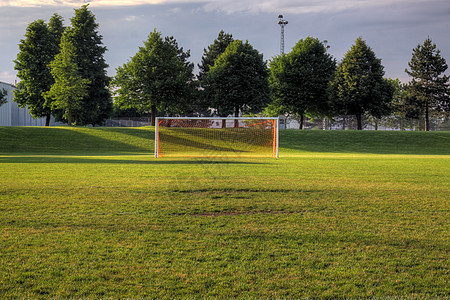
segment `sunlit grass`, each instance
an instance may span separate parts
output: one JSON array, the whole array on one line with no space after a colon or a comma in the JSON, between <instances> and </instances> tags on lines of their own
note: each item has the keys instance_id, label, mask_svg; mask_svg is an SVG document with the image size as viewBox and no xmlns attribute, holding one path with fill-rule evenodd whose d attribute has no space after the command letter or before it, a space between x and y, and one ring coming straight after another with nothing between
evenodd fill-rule
<instances>
[{"instance_id":1,"label":"sunlit grass","mask_svg":"<svg viewBox=\"0 0 450 300\"><path fill-rule=\"evenodd\" d=\"M364 138L381 139L377 134L346 133L340 139L330 132L330 144L340 143L344 151L325 150L326 133L317 133L285 132L280 159L243 157L187 158L153 158L152 149L146 153L144 145L154 145L142 137L152 129L73 129L70 145L59 144L54 140L30 145L28 151L0 151L0 298L30 297L113 298L235 297L240 298L358 297L445 298L450 294L448 284L450 248L450 155L445 133L435 137L441 144L405 154L408 147L425 143L416 139L431 139L428 135L407 136L408 142L395 146L396 137L378 147L371 140L364 146ZM86 139L97 143L98 147L88 146L88 150L81 152ZM47 154L43 148L49 144L55 148ZM9 141L0 149L13 149ZM359 139L362 151L353 145ZM77 149L73 155L69 146Z\"/></svg>"}]
</instances>

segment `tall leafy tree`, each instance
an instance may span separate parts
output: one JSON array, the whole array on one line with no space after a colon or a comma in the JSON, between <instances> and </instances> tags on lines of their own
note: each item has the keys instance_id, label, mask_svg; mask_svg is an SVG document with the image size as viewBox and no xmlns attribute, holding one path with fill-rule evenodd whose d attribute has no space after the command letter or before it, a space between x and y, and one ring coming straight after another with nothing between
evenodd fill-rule
<instances>
[{"instance_id":1,"label":"tall leafy tree","mask_svg":"<svg viewBox=\"0 0 450 300\"><path fill-rule=\"evenodd\" d=\"M241 114L260 112L268 103L270 98L269 95L268 72L266 63L262 55L247 42L243 42L235 39L217 59L206 75L203 85L207 98L211 100L210 106L217 110L217 113L222 116L227 116L231 114L238 116Z\"/></svg>"},{"instance_id":2,"label":"tall leafy tree","mask_svg":"<svg viewBox=\"0 0 450 300\"><path fill-rule=\"evenodd\" d=\"M98 32L98 24L92 12L88 9L88 5L84 5L80 9L76 9L74 17L71 20L71 27L67 29L67 36L74 46L76 63L79 69L81 77L90 81L88 93L82 100L82 106L78 108L76 115L76 123L80 125L90 124L97 125L102 124L112 111L112 101L108 86L110 79L107 75L106 70L108 66L105 61L104 56L107 49L103 46L102 37Z\"/></svg>"},{"instance_id":3,"label":"tall leafy tree","mask_svg":"<svg viewBox=\"0 0 450 300\"><path fill-rule=\"evenodd\" d=\"M392 115L386 117L388 127L399 128L402 130L416 126L417 122L416 121L422 116L422 112L419 109L419 105L414 97L412 97L407 88L407 85L401 83L399 79L386 79L391 85L394 91L393 95L393 99L391 104L392 110Z\"/></svg>"},{"instance_id":4,"label":"tall leafy tree","mask_svg":"<svg viewBox=\"0 0 450 300\"><path fill-rule=\"evenodd\" d=\"M203 50L203 55L201 59L201 63L198 65L199 69L199 73L198 77L201 81L209 70L214 64L216 60L226 49L234 40L231 34L225 33L222 29L218 35L218 36L211 45L208 46L208 48Z\"/></svg>"},{"instance_id":5,"label":"tall leafy tree","mask_svg":"<svg viewBox=\"0 0 450 300\"><path fill-rule=\"evenodd\" d=\"M390 112L390 105L394 91L391 85L383 78L384 74L384 68L372 49L360 37L346 54L342 61L338 65L334 78L331 83L330 89L336 112L345 115L356 115L358 131L362 129L362 115L369 114L377 118L379 118Z\"/></svg>"},{"instance_id":6,"label":"tall leafy tree","mask_svg":"<svg viewBox=\"0 0 450 300\"><path fill-rule=\"evenodd\" d=\"M61 48L60 52L50 64L51 69L51 73L55 81L50 90L44 94L48 102L48 106L55 108L63 112L63 116L69 125L72 125L74 120L78 120L77 114L80 113L83 104L82 99L88 95L88 87L90 83L89 79L82 78L79 68L76 62L76 49L67 34L64 34L61 41Z\"/></svg>"},{"instance_id":7,"label":"tall leafy tree","mask_svg":"<svg viewBox=\"0 0 450 300\"><path fill-rule=\"evenodd\" d=\"M62 34L64 30L63 21L61 16L54 14L47 25L44 20L38 20L29 24L26 30L25 38L20 41L19 48L19 52L15 61L15 69L18 71L17 76L22 80L17 84L17 88L14 92L14 100L18 103L20 107L27 107L34 118L46 117L46 126L49 126L50 118L52 111L49 105L45 105L44 93L49 91L54 80L51 74L49 65L59 51L59 46Z\"/></svg>"},{"instance_id":8,"label":"tall leafy tree","mask_svg":"<svg viewBox=\"0 0 450 300\"><path fill-rule=\"evenodd\" d=\"M300 123L301 129L303 124L303 117L305 114L314 115L325 115L329 110L327 91L328 85L336 67L336 61L326 52L326 48L317 38L307 37L305 40L301 39L294 47L290 53L275 57L270 63L270 73L269 80L271 88L271 94L274 101L269 108L277 114L287 113L300 116Z\"/></svg>"},{"instance_id":9,"label":"tall leafy tree","mask_svg":"<svg viewBox=\"0 0 450 300\"><path fill-rule=\"evenodd\" d=\"M233 42L234 40L231 34L225 33L222 29L213 43L203 50L203 55L201 59L201 63L198 65L199 69L198 80L198 84L202 87L204 79L206 75L210 69L214 64L217 58L225 51L229 44ZM198 114L205 115L210 114L210 107L211 99L207 99L207 94L205 93L203 88L200 88L197 93L197 97L195 97L194 104L194 108Z\"/></svg>"},{"instance_id":10,"label":"tall leafy tree","mask_svg":"<svg viewBox=\"0 0 450 300\"><path fill-rule=\"evenodd\" d=\"M410 70L406 69L405 72L413 78L407 87L408 93L424 116L425 122L425 130L430 131L430 111L450 111L449 81L450 77L444 74L448 67L444 58L440 56L440 51L428 36L422 45L419 44L413 51L411 61L408 63Z\"/></svg>"},{"instance_id":11,"label":"tall leafy tree","mask_svg":"<svg viewBox=\"0 0 450 300\"><path fill-rule=\"evenodd\" d=\"M182 113L189 106L191 91L192 91L191 84L193 77L193 64L188 62L189 52L184 52L178 45L173 37L162 38L161 33L154 30L149 36L143 47L140 47L138 52L124 65L116 69L116 74L111 83L111 88L117 93L116 104L124 108L135 108L142 112L147 111L151 111L151 124L154 125L156 115L158 111L163 111L166 113Z\"/></svg>"}]
</instances>

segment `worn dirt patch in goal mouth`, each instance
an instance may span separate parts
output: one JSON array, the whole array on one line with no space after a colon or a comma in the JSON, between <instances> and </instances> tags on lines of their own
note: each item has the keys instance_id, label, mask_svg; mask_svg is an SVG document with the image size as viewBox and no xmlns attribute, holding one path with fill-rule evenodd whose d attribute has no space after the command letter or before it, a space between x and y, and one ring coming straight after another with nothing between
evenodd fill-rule
<instances>
[{"instance_id":1,"label":"worn dirt patch in goal mouth","mask_svg":"<svg viewBox=\"0 0 450 300\"><path fill-rule=\"evenodd\" d=\"M294 214L297 212L283 211L223 211L219 212L209 212L195 213L191 214L192 216L197 217L212 217L229 216L250 215L255 215L259 214L266 215L280 215L278 214L290 215Z\"/></svg>"},{"instance_id":2,"label":"worn dirt patch in goal mouth","mask_svg":"<svg viewBox=\"0 0 450 300\"><path fill-rule=\"evenodd\" d=\"M318 191L312 190L307 190L285 189L263 189L241 188L225 188L223 189L203 189L181 190L175 190L171 191L172 193L187 194L196 194L203 195L216 194L220 194L249 193L312 193Z\"/></svg>"}]
</instances>

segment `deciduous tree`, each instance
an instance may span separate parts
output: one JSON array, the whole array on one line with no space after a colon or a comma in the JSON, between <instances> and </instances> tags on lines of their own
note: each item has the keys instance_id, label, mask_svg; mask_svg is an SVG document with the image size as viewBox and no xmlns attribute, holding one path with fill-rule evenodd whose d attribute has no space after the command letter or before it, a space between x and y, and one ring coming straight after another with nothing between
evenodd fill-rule
<instances>
[{"instance_id":1,"label":"deciduous tree","mask_svg":"<svg viewBox=\"0 0 450 300\"><path fill-rule=\"evenodd\" d=\"M345 115L355 115L357 120L357 126L358 130L362 130L362 116L366 113L378 118L388 113L394 90L390 84L383 78L384 74L384 69L379 58L378 59L373 51L365 42L362 38L358 38L355 43L347 53L338 66L330 86L330 89L336 112Z\"/></svg>"},{"instance_id":2,"label":"deciduous tree","mask_svg":"<svg viewBox=\"0 0 450 300\"><path fill-rule=\"evenodd\" d=\"M210 105L212 100L207 98L207 95L204 91L203 87L203 82L207 73L214 64L217 58L225 51L229 44L233 42L234 40L231 34L225 33L222 29L218 35L214 42L205 49L204 49L200 64L198 64L199 69L199 73L197 77L200 88L198 89L197 96L194 101L194 108L197 114L204 115L210 115Z\"/></svg>"},{"instance_id":3,"label":"deciduous tree","mask_svg":"<svg viewBox=\"0 0 450 300\"><path fill-rule=\"evenodd\" d=\"M237 117L241 114L260 112L269 102L269 95L268 72L266 62L263 60L263 56L247 42L243 42L235 39L217 59L206 75L203 85L207 98L211 100L210 106L215 109L220 116L227 116L231 114Z\"/></svg>"},{"instance_id":4,"label":"deciduous tree","mask_svg":"<svg viewBox=\"0 0 450 300\"><path fill-rule=\"evenodd\" d=\"M209 70L214 64L217 58L225 51L229 44L234 41L232 34L225 33L222 29L218 35L218 36L211 45L209 45L207 49L204 49L202 58L201 59L201 63L198 65L199 69L199 73L198 77L201 81Z\"/></svg>"},{"instance_id":5,"label":"deciduous tree","mask_svg":"<svg viewBox=\"0 0 450 300\"><path fill-rule=\"evenodd\" d=\"M162 38L160 33L155 30L149 35L148 39L135 55L124 65L116 69L117 73L111 84L111 88L117 94L116 103L124 108L135 108L141 111L151 111L151 124L154 125L156 115L158 111L163 111L167 113L182 113L189 105L192 88L191 85L193 77L193 64L188 62L189 55L189 51L185 52L178 45L173 37Z\"/></svg>"},{"instance_id":6,"label":"deciduous tree","mask_svg":"<svg viewBox=\"0 0 450 300\"><path fill-rule=\"evenodd\" d=\"M407 87L408 94L410 98L410 103L415 103L424 116L425 122L425 131L430 130L430 111L441 112L450 110L449 81L450 77L444 74L448 67L444 58L440 56L440 51L429 37L427 38L422 45L419 44L413 51L411 61L408 63L410 70L406 69L405 72L413 78Z\"/></svg>"},{"instance_id":7,"label":"deciduous tree","mask_svg":"<svg viewBox=\"0 0 450 300\"><path fill-rule=\"evenodd\" d=\"M78 113L80 113L82 105L82 99L88 95L88 87L90 83L89 79L82 78L79 68L76 62L76 49L67 34L64 34L61 41L61 48L60 52L50 64L51 69L51 73L55 81L50 90L44 94L48 102L48 106L62 111L64 117L69 125L72 125L74 120L79 120Z\"/></svg>"},{"instance_id":8,"label":"deciduous tree","mask_svg":"<svg viewBox=\"0 0 450 300\"><path fill-rule=\"evenodd\" d=\"M19 48L19 52L15 61L15 70L18 70L17 77L22 80L17 84L17 88L14 92L14 100L21 107L27 107L34 118L46 117L46 126L49 126L52 111L50 107L45 105L46 101L43 96L44 93L50 90L54 80L51 74L49 65L59 51L59 46L62 34L64 30L63 21L61 16L54 14L47 25L44 20L38 20L29 24L26 30L25 38L20 41Z\"/></svg>"},{"instance_id":9,"label":"deciduous tree","mask_svg":"<svg viewBox=\"0 0 450 300\"><path fill-rule=\"evenodd\" d=\"M327 91L328 85L334 72L336 65L335 60L326 52L326 48L317 38L307 37L305 40L301 39L294 47L290 53L275 57L270 63L270 74L269 79L273 101L270 108L278 113L286 113L298 116L300 117L300 128L302 128L304 114L314 115L325 115L329 110Z\"/></svg>"}]
</instances>

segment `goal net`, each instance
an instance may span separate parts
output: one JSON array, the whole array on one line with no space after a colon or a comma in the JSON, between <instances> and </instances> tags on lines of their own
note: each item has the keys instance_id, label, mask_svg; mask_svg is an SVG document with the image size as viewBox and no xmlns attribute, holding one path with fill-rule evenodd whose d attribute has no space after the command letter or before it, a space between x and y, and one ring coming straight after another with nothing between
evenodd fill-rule
<instances>
[{"instance_id":1,"label":"goal net","mask_svg":"<svg viewBox=\"0 0 450 300\"><path fill-rule=\"evenodd\" d=\"M278 158L278 118L169 118L165 117L163 118L156 118L155 135L155 157L180 157L184 156L201 157L234 156L247 156L270 157Z\"/></svg>"}]
</instances>

